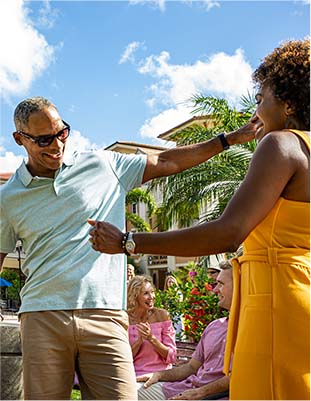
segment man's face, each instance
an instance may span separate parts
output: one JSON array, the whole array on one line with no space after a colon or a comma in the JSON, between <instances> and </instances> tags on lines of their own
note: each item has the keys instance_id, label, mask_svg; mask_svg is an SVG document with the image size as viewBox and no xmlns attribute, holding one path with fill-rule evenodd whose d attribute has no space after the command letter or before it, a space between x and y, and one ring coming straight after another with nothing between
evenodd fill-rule
<instances>
[{"instance_id":1,"label":"man's face","mask_svg":"<svg viewBox=\"0 0 311 401\"><path fill-rule=\"evenodd\" d=\"M219 274L219 270L212 268L208 268L207 271L207 276L213 280L214 281L216 281L218 274Z\"/></svg>"},{"instance_id":2,"label":"man's face","mask_svg":"<svg viewBox=\"0 0 311 401\"><path fill-rule=\"evenodd\" d=\"M230 310L232 299L233 289L232 270L228 269L230 270L222 270L218 275L216 280L218 285L214 288L214 292L218 295L219 299L218 305L223 308L229 310Z\"/></svg>"},{"instance_id":3,"label":"man's face","mask_svg":"<svg viewBox=\"0 0 311 401\"><path fill-rule=\"evenodd\" d=\"M127 279L128 281L132 279L135 275L134 267L132 266L127 266Z\"/></svg>"},{"instance_id":4,"label":"man's face","mask_svg":"<svg viewBox=\"0 0 311 401\"><path fill-rule=\"evenodd\" d=\"M33 176L48 177L53 178L56 170L60 168L62 164L66 140L61 141L56 137L51 144L45 147L41 147L23 135L18 133L14 133L14 138L17 143L24 146L28 155L28 160L27 167ZM53 107L49 107L39 112L33 113L30 117L27 125L28 126L21 130L33 137L38 137L44 135L56 134L65 127L57 110Z\"/></svg>"}]
</instances>

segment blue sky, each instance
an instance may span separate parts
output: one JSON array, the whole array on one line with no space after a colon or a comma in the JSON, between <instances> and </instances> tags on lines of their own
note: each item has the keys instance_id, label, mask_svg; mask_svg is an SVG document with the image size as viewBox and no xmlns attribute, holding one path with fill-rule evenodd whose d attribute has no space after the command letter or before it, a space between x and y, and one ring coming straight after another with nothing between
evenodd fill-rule
<instances>
[{"instance_id":1,"label":"blue sky","mask_svg":"<svg viewBox=\"0 0 311 401\"><path fill-rule=\"evenodd\" d=\"M214 0L196 1L44 1L0 0L0 134L0 172L14 171L24 155L23 149L17 146L12 138L14 109L18 102L29 96L44 96L55 103L64 119L72 125L72 136L70 144L72 148L85 149L106 146L116 141L130 141L163 145L156 138L159 134L189 118L191 109L186 101L195 93L225 97L232 104L238 106L238 98L252 88L251 73L263 57L283 40L304 38L310 31L310 0L290 1L218 1Z\"/></svg>"}]
</instances>

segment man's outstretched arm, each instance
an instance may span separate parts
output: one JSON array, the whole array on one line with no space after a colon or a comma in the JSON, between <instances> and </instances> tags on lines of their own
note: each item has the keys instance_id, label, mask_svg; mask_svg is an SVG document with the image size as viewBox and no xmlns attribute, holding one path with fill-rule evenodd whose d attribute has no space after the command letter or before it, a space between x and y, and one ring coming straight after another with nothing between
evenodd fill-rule
<instances>
[{"instance_id":1,"label":"man's outstretched arm","mask_svg":"<svg viewBox=\"0 0 311 401\"><path fill-rule=\"evenodd\" d=\"M147 158L147 162L143 177L143 182L149 181L151 179L158 177L166 176L178 173L208 160L215 155L222 152L224 148L220 138L217 136L210 140L196 144L178 147L157 153L148 155ZM259 123L257 117L253 116L250 120L249 123L238 129L225 135L225 137L229 145L241 144L249 141L255 138L255 134Z\"/></svg>"},{"instance_id":2,"label":"man's outstretched arm","mask_svg":"<svg viewBox=\"0 0 311 401\"><path fill-rule=\"evenodd\" d=\"M179 146L175 148L152 154L147 156L147 162L143 178L143 182L149 181L153 178L175 174L202 163L208 160L224 150L223 144L218 136L208 141L186 146ZM249 123L240 128L225 135L226 140L230 146L248 142L255 138L255 133L258 127L258 117L254 116L250 119Z\"/></svg>"}]
</instances>

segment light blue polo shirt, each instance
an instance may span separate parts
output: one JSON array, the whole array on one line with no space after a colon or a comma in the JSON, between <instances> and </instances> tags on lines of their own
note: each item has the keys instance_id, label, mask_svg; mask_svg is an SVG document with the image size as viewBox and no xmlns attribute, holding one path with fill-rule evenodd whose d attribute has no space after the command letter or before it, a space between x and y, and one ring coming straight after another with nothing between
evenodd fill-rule
<instances>
[{"instance_id":1,"label":"light blue polo shirt","mask_svg":"<svg viewBox=\"0 0 311 401\"><path fill-rule=\"evenodd\" d=\"M17 239L21 239L27 256L22 271L28 277L21 293L22 301L20 312L90 308L119 309L126 309L126 281L125 256L121 254L112 255L102 254L93 250L88 240L91 227L86 219L103 220L109 222L124 230L125 224L125 197L128 190L141 185L146 162L146 155L126 155L114 152L101 150L76 154L64 162L62 166L56 173L54 178L32 177L24 162L7 183L0 188L1 210L0 228L1 232L0 251L6 253L13 252Z\"/></svg>"}]
</instances>

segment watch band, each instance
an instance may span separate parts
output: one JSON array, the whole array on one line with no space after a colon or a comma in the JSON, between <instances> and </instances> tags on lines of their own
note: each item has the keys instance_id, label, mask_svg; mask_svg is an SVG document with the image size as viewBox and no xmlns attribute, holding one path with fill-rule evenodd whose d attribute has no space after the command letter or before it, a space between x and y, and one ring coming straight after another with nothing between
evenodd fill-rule
<instances>
[{"instance_id":1,"label":"watch band","mask_svg":"<svg viewBox=\"0 0 311 401\"><path fill-rule=\"evenodd\" d=\"M124 253L128 256L135 255L135 251L136 245L133 238L133 232L131 232L129 231L124 234L122 239L121 246Z\"/></svg>"},{"instance_id":2,"label":"watch band","mask_svg":"<svg viewBox=\"0 0 311 401\"><path fill-rule=\"evenodd\" d=\"M226 138L224 133L220 133L217 137L219 138L221 143L224 150L228 150L230 146Z\"/></svg>"},{"instance_id":3,"label":"watch band","mask_svg":"<svg viewBox=\"0 0 311 401\"><path fill-rule=\"evenodd\" d=\"M135 251L136 245L133 238L133 232L129 232L127 239L127 241L125 243L125 247L128 253L131 255L135 254Z\"/></svg>"},{"instance_id":4,"label":"watch band","mask_svg":"<svg viewBox=\"0 0 311 401\"><path fill-rule=\"evenodd\" d=\"M130 255L125 246L128 239L129 233L130 232L125 232L127 233L124 233L121 244L122 249L124 253L128 256L130 256Z\"/></svg>"}]
</instances>

